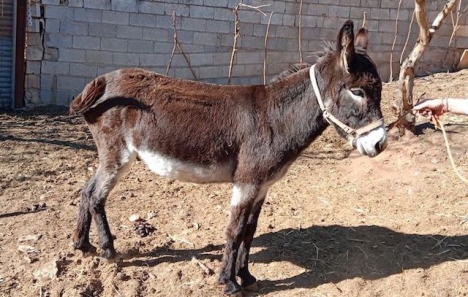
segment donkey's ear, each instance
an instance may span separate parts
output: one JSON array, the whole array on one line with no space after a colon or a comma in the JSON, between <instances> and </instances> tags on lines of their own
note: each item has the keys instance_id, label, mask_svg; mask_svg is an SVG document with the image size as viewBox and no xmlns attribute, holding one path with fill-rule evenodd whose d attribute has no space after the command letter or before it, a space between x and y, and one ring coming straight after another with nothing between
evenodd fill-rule
<instances>
[{"instance_id":1,"label":"donkey's ear","mask_svg":"<svg viewBox=\"0 0 468 297\"><path fill-rule=\"evenodd\" d=\"M368 39L368 30L364 28L360 28L358 32L355 39L355 46L358 47L363 48L361 49L367 50L369 40Z\"/></svg>"},{"instance_id":2,"label":"donkey's ear","mask_svg":"<svg viewBox=\"0 0 468 297\"><path fill-rule=\"evenodd\" d=\"M340 56L340 62L341 66L345 72L348 72L348 66L354 57L355 53L354 43L353 22L349 20L345 22L338 35L337 46L337 51Z\"/></svg>"}]
</instances>

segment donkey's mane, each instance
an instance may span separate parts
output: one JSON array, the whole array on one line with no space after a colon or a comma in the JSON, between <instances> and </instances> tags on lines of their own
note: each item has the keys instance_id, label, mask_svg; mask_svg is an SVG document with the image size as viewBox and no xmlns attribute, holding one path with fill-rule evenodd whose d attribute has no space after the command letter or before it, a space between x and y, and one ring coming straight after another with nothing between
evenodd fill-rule
<instances>
[{"instance_id":1,"label":"donkey's mane","mask_svg":"<svg viewBox=\"0 0 468 297\"><path fill-rule=\"evenodd\" d=\"M318 62L321 62L327 59L331 55L335 53L336 43L331 41L325 40L321 50L314 51L307 57ZM304 62L302 63L298 63L294 64L289 68L283 71L269 80L270 84L276 82L286 78L291 75L298 72L303 69L310 67L312 64Z\"/></svg>"},{"instance_id":2,"label":"donkey's mane","mask_svg":"<svg viewBox=\"0 0 468 297\"><path fill-rule=\"evenodd\" d=\"M283 71L277 75L272 78L271 78L269 82L272 83L277 82L286 78L291 75L311 66L310 64L306 63L296 63L298 64L294 64L289 68Z\"/></svg>"}]
</instances>

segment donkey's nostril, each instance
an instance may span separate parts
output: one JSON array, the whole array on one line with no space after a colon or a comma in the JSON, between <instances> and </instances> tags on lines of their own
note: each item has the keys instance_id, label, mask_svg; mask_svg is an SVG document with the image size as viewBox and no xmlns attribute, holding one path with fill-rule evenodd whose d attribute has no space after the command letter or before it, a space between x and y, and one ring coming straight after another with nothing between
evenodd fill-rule
<instances>
[{"instance_id":1,"label":"donkey's nostril","mask_svg":"<svg viewBox=\"0 0 468 297\"><path fill-rule=\"evenodd\" d=\"M375 145L375 147L376 151L380 152L384 150L386 148L387 144L387 143L386 139L382 139L384 140L378 141Z\"/></svg>"},{"instance_id":2,"label":"donkey's nostril","mask_svg":"<svg viewBox=\"0 0 468 297\"><path fill-rule=\"evenodd\" d=\"M375 146L376 151L379 152L381 151L381 145L380 141L376 143Z\"/></svg>"}]
</instances>

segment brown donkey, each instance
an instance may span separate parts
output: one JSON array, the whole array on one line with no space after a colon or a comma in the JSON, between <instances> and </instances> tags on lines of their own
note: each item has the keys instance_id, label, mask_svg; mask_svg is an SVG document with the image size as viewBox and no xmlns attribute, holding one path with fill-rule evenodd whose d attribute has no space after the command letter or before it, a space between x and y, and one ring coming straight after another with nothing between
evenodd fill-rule
<instances>
[{"instance_id":1,"label":"brown donkey","mask_svg":"<svg viewBox=\"0 0 468 297\"><path fill-rule=\"evenodd\" d=\"M339 32L336 48L325 53L314 66L300 69L267 85L249 86L223 86L168 77L140 69L121 69L99 76L87 85L71 104L70 111L74 114L83 114L96 143L99 156L99 166L95 174L84 187L74 239L74 248L87 252L96 250L89 242L89 232L92 218L96 224L104 258L114 258L116 254L105 211L106 198L122 174L136 158L142 159L154 173L173 179L199 183L232 182L233 188L223 261L219 279L225 286L225 294L241 295L242 290L256 289L257 285L248 268L249 252L263 202L270 186L284 176L288 168L306 147L331 124L362 154L374 157L386 148L387 138L380 107L382 85L376 67L366 53L367 32L361 28L355 40L352 21L347 21Z\"/></svg>"}]
</instances>

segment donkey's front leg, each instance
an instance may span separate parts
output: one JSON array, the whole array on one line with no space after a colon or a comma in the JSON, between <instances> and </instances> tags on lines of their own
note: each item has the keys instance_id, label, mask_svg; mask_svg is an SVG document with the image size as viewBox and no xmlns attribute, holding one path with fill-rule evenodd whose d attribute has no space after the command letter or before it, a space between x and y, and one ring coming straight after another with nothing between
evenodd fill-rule
<instances>
[{"instance_id":1,"label":"donkey's front leg","mask_svg":"<svg viewBox=\"0 0 468 297\"><path fill-rule=\"evenodd\" d=\"M250 252L250 248L257 228L258 220L265 197L265 194L261 194L256 200L251 210L250 214L248 218L246 229L242 243L240 246L237 261L237 275L241 280L241 285L244 290L249 291L257 291L258 287L256 278L251 274L248 268L249 256Z\"/></svg>"},{"instance_id":2,"label":"donkey's front leg","mask_svg":"<svg viewBox=\"0 0 468 297\"><path fill-rule=\"evenodd\" d=\"M259 186L235 184L233 190L231 203L230 216L226 232L226 241L222 267L219 280L221 283L225 284L225 293L230 295L233 294L241 296L241 287L236 280L236 263L240 245L244 237L247 223L252 206L259 193Z\"/></svg>"}]
</instances>

